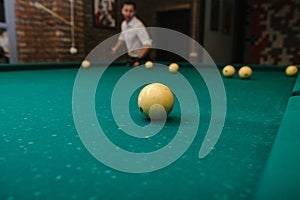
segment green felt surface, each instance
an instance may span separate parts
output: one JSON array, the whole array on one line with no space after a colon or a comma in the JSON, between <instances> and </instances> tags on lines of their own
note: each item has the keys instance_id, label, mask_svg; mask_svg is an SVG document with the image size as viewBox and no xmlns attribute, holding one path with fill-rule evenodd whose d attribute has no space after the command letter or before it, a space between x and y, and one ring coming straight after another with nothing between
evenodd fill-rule
<instances>
[{"instance_id":1,"label":"green felt surface","mask_svg":"<svg viewBox=\"0 0 300 200\"><path fill-rule=\"evenodd\" d=\"M0 72L0 89L1 93L0 106L1 123L0 158L0 199L162 199L254 199L262 175L278 131L285 108L296 78L286 76L279 71L272 71L256 70L250 80L242 80L237 77L223 80L227 94L227 115L224 129L218 142L211 153L203 159L198 159L198 153L208 126L210 117L210 100L206 86L200 75L190 68L182 68L180 71L192 84L200 103L201 113L201 119L197 135L192 145L178 160L167 167L154 172L138 174L123 173L110 168L97 161L85 148L79 138L73 122L72 111L72 91L77 69L41 70ZM104 88L101 92L96 94L96 111L99 122L107 132L107 136L120 147L132 152L151 151L160 148L165 145L174 137L180 120L180 112L177 102L162 132L148 140L141 140L126 136L114 123L110 109L110 96L115 83L130 68L114 66L108 69L102 79ZM138 110L135 100L137 93L134 93L130 102L130 108L133 119L137 124L144 125L148 123Z\"/></svg>"},{"instance_id":2,"label":"green felt surface","mask_svg":"<svg viewBox=\"0 0 300 200\"><path fill-rule=\"evenodd\" d=\"M256 199L286 199L295 200L300 199L300 193L299 189L300 181L299 173L300 165L300 156L299 152L300 142L299 138L300 128L299 124L300 118L300 96L290 97L287 108L282 120L279 131L277 136L267 165L260 185L258 194Z\"/></svg>"}]
</instances>

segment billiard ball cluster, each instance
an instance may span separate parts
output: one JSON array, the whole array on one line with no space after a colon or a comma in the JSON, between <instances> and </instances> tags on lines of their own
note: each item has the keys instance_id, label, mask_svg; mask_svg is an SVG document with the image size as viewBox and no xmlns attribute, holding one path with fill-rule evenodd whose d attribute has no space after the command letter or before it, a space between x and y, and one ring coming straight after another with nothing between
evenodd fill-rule
<instances>
[{"instance_id":1,"label":"billiard ball cluster","mask_svg":"<svg viewBox=\"0 0 300 200\"><path fill-rule=\"evenodd\" d=\"M174 73L178 72L179 68L179 65L176 63L171 63L168 67L169 71L173 73ZM83 62L82 60L81 67L85 68L89 68L91 65L90 61L86 60L84 60ZM148 62L145 62L144 66L146 67L144 68L150 69L154 67L154 63L151 61L147 61Z\"/></svg>"},{"instance_id":2,"label":"billiard ball cluster","mask_svg":"<svg viewBox=\"0 0 300 200\"><path fill-rule=\"evenodd\" d=\"M172 73L174 73L178 72L179 69L179 65L176 63L172 63L168 66L168 70ZM145 68L150 69L154 67L154 63L151 61L147 61L145 64Z\"/></svg>"},{"instance_id":3,"label":"billiard ball cluster","mask_svg":"<svg viewBox=\"0 0 300 200\"><path fill-rule=\"evenodd\" d=\"M172 109L174 104L174 97L173 93L170 88L169 89L166 85L159 83L153 83L146 85L140 92L138 96L138 106L140 110L145 116L153 121L161 121L165 120ZM169 71L173 73L179 72L178 71L180 66L176 63L171 63L168 67ZM91 66L91 62L87 60L83 60L80 66L86 69L90 67ZM154 63L150 61L147 61L144 66L148 69L154 67Z\"/></svg>"},{"instance_id":4,"label":"billiard ball cluster","mask_svg":"<svg viewBox=\"0 0 300 200\"><path fill-rule=\"evenodd\" d=\"M171 112L174 105L174 97L173 93L170 88L163 84L159 83L152 83L145 86L140 92L138 96L138 106L141 112L148 118L154 121L161 120L165 120L170 112ZM248 79L252 77L253 71L251 67L246 65L238 68L238 76L242 79ZM233 77L236 73L236 68L232 65L227 65L222 68L222 73L224 77ZM298 67L294 65L288 65L285 70L286 75L291 76L295 76L298 72ZM178 72L180 66L176 63L171 63L168 67L169 72L174 73ZM151 61L147 61L144 65L146 69L150 69L154 67L154 63ZM80 64L84 68L89 68L91 65L90 61L85 60Z\"/></svg>"},{"instance_id":5,"label":"billiard ball cluster","mask_svg":"<svg viewBox=\"0 0 300 200\"><path fill-rule=\"evenodd\" d=\"M238 76L242 79L248 79L252 76L253 72L252 68L248 66L242 66L238 71ZM224 77L233 77L235 75L236 71L235 67L231 65L225 65L227 66L223 67L222 73Z\"/></svg>"},{"instance_id":6,"label":"billiard ball cluster","mask_svg":"<svg viewBox=\"0 0 300 200\"><path fill-rule=\"evenodd\" d=\"M248 79L252 77L253 71L251 67L249 66L242 66L238 71L238 76L242 79ZM223 67L222 72L223 76L226 77L232 77L235 75L236 71L235 67L231 65L227 65ZM285 71L286 75L290 76L294 76L297 75L298 71L298 67L294 65L290 65L286 67Z\"/></svg>"}]
</instances>

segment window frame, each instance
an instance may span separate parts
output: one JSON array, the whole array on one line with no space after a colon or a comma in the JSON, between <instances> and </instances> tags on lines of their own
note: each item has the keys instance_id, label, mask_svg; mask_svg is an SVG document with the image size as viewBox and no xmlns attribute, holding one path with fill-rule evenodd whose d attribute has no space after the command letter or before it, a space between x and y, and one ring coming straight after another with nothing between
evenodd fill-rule
<instances>
[{"instance_id":1,"label":"window frame","mask_svg":"<svg viewBox=\"0 0 300 200\"><path fill-rule=\"evenodd\" d=\"M10 0L4 0L4 10L5 22L0 22L0 28L2 28L6 29L8 35L10 51L10 63L17 63L18 61L17 42L16 38L15 19L15 5L14 1Z\"/></svg>"}]
</instances>

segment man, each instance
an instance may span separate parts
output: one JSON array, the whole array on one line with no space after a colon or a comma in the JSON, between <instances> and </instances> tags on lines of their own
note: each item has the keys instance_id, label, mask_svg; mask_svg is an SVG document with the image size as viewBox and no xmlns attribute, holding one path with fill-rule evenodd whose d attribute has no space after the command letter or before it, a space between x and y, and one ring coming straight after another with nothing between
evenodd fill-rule
<instances>
[{"instance_id":1,"label":"man","mask_svg":"<svg viewBox=\"0 0 300 200\"><path fill-rule=\"evenodd\" d=\"M127 49L129 57L130 58L128 64L132 66L137 66L148 59L150 48L152 44L152 40L151 40L147 31L144 25L136 16L136 4L131 1L127 1L122 4L121 12L124 18L124 20L121 25L121 33L116 44L112 49L112 52L115 53L120 46L125 42Z\"/></svg>"}]
</instances>

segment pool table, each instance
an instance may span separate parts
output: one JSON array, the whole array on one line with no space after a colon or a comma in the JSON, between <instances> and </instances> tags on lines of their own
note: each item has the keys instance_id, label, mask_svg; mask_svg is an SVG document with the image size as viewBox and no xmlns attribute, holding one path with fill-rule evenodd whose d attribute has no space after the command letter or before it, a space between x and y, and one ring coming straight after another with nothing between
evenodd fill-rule
<instances>
[{"instance_id":1,"label":"pool table","mask_svg":"<svg viewBox=\"0 0 300 200\"><path fill-rule=\"evenodd\" d=\"M188 148L174 161L157 170L134 173L116 169L100 161L89 151L79 133L75 118L78 113L74 111L74 86L81 63L37 63L0 65L0 89L1 93L0 104L1 125L0 142L0 199L133 199L274 199L300 199L300 152L300 112L299 81L297 76L291 77L285 75L283 66L252 66L254 71L251 79L241 79L236 75L231 78L222 77L221 72L222 64L218 65L226 94L226 117L217 142L206 156L199 158L199 150L205 139L205 134L209 128L212 111L210 94L202 77L189 63L181 63L179 72L193 88L198 104L200 121L194 120L197 124L197 132ZM116 123L112 112L111 99L116 84L122 76L132 69L121 62L110 66L104 71L97 86L94 101L91 105L100 126L108 138L119 148L136 153L152 152L167 146L174 138L181 125L188 131L194 117L185 119L187 123L181 124L181 114L186 111L179 106L191 107L196 112L195 105L181 105L180 98L175 98L175 104L165 123L158 133L150 137L134 137L123 132L127 124L120 125ZM150 122L139 110L136 99L142 86L131 93L127 104L121 104L130 114L132 122L128 118L128 126L133 122L140 126L158 123L159 127L161 122ZM114 154L106 150L102 155L113 160ZM90 127L97 126L91 122L87 128L88 137ZM185 102L189 104L190 100L186 97ZM237 69L243 65L236 65ZM181 143L187 142L181 139ZM172 147L176 152L176 146ZM86 99L88 105L90 100Z\"/></svg>"}]
</instances>

